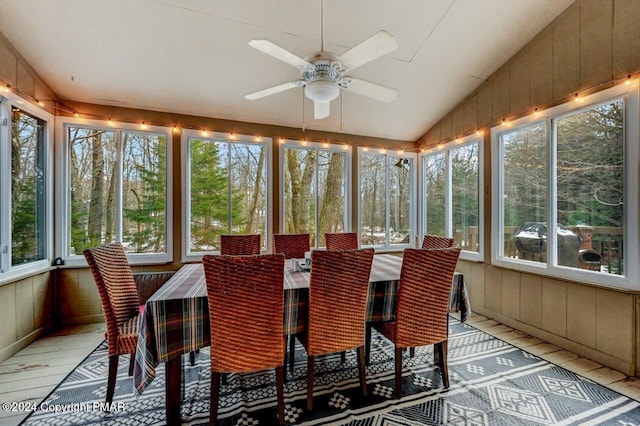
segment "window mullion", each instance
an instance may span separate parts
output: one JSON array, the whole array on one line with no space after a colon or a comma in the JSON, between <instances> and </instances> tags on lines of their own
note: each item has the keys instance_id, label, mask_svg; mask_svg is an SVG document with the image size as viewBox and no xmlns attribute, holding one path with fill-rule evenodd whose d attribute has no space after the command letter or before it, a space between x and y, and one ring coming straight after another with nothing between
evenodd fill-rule
<instances>
[{"instance_id":1,"label":"window mullion","mask_svg":"<svg viewBox=\"0 0 640 426\"><path fill-rule=\"evenodd\" d=\"M10 119L10 108L9 103L6 98L0 96L0 201L0 217L7 219L0 222L0 272L4 272L8 271L11 261L10 251L11 243L11 207L10 203L11 197L11 157L10 130L11 126Z\"/></svg>"},{"instance_id":2,"label":"window mullion","mask_svg":"<svg viewBox=\"0 0 640 426\"><path fill-rule=\"evenodd\" d=\"M227 140L227 169L228 167L227 176L228 181L227 194L227 214L228 230L229 234L232 234L233 225L232 220L233 207L232 204L232 172L231 161L232 157L231 150L231 142Z\"/></svg>"},{"instance_id":3,"label":"window mullion","mask_svg":"<svg viewBox=\"0 0 640 426\"><path fill-rule=\"evenodd\" d=\"M451 151L448 149L445 153L445 235L448 237L453 237L452 224L452 170Z\"/></svg>"},{"instance_id":4,"label":"window mullion","mask_svg":"<svg viewBox=\"0 0 640 426\"><path fill-rule=\"evenodd\" d=\"M388 247L390 246L390 222L391 208L390 171L391 163L390 158L387 153L385 156L385 246Z\"/></svg>"},{"instance_id":5,"label":"window mullion","mask_svg":"<svg viewBox=\"0 0 640 426\"><path fill-rule=\"evenodd\" d=\"M546 215L548 219L547 234L547 267L554 267L558 265L557 258L557 208L557 123L556 119L549 119L546 121L547 127L547 205L547 211Z\"/></svg>"},{"instance_id":6,"label":"window mullion","mask_svg":"<svg viewBox=\"0 0 640 426\"><path fill-rule=\"evenodd\" d=\"M123 132L119 130L117 131L116 146L116 180L115 221L115 241L122 242L123 204L123 195L122 191L123 183L123 165L124 147L122 142Z\"/></svg>"}]
</instances>

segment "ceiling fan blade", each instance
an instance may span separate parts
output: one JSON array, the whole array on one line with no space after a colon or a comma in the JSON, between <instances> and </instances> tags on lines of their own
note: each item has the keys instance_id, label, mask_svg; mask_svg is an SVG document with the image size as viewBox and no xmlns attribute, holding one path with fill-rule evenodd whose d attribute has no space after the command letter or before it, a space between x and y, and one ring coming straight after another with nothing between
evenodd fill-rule
<instances>
[{"instance_id":1,"label":"ceiling fan blade","mask_svg":"<svg viewBox=\"0 0 640 426\"><path fill-rule=\"evenodd\" d=\"M383 30L372 36L349 50L339 57L339 60L343 66L349 70L353 70L365 64L397 49L398 45L395 36Z\"/></svg>"},{"instance_id":2,"label":"ceiling fan blade","mask_svg":"<svg viewBox=\"0 0 640 426\"><path fill-rule=\"evenodd\" d=\"M300 87L304 85L304 80L298 80L285 83L265 89L245 95L245 99L253 100L265 97L274 94L288 90L296 87Z\"/></svg>"},{"instance_id":3,"label":"ceiling fan blade","mask_svg":"<svg viewBox=\"0 0 640 426\"><path fill-rule=\"evenodd\" d=\"M257 40L251 40L248 44L252 47L275 58L280 60L299 69L312 66L309 62L288 51L281 47L267 40L261 39Z\"/></svg>"},{"instance_id":4,"label":"ceiling fan blade","mask_svg":"<svg viewBox=\"0 0 640 426\"><path fill-rule=\"evenodd\" d=\"M330 102L314 102L314 119L319 120L319 119L323 119L329 116L330 112Z\"/></svg>"},{"instance_id":5,"label":"ceiling fan blade","mask_svg":"<svg viewBox=\"0 0 640 426\"><path fill-rule=\"evenodd\" d=\"M364 80L358 79L359 78L348 77L351 81L349 87L345 89L354 93L372 98L380 101L389 103L395 101L397 97L398 91L394 89Z\"/></svg>"}]
</instances>

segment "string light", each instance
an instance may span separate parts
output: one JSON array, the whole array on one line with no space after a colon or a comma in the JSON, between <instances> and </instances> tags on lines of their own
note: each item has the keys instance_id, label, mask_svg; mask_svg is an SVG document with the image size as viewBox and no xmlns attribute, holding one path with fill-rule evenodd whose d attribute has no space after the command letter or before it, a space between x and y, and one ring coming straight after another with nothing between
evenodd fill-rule
<instances>
[{"instance_id":1,"label":"string light","mask_svg":"<svg viewBox=\"0 0 640 426\"><path fill-rule=\"evenodd\" d=\"M201 133L203 137L204 136L207 136L207 132L206 129L202 129Z\"/></svg>"},{"instance_id":2,"label":"string light","mask_svg":"<svg viewBox=\"0 0 640 426\"><path fill-rule=\"evenodd\" d=\"M580 102L584 99L579 94L596 92L602 88L608 88L613 83L618 84L631 85L633 75L629 74L621 79L619 76L614 79L600 82L589 87L585 87L574 93L573 98L576 102ZM77 118L86 117L92 117L97 119L106 121L110 126L116 125L111 118L91 113L81 113L67 106L61 100L56 100L46 106L69 114ZM7 93L13 93L19 97L12 102L22 104L24 100L38 105L44 107L45 103L34 97L22 92L9 84L5 82L0 81L0 91ZM535 107L533 113L535 116L539 116L544 109L561 103L563 102L554 102L546 105ZM509 117L503 117L501 121L501 125L506 127L510 126ZM323 140L323 146L328 147L331 143L340 144L341 142L337 141ZM407 151L420 152L425 152L425 148L416 148ZM373 145L372 149L378 149L382 153L386 153L386 147L378 148ZM476 135L482 135L483 131L478 126L475 131ZM174 124L172 127L174 133L179 133L180 129ZM140 127L147 130L147 122L143 121ZM345 150L349 149L350 145L342 142L342 145ZM229 135L229 139L237 139L232 131ZM285 144L285 138L280 136L279 143ZM370 147L364 145L363 151L368 152ZM256 135L254 140L261 141L260 135ZM154 123L159 126L166 126L166 123ZM462 139L456 135L455 139L458 143ZM306 139L303 139L301 143L307 145ZM198 127L190 127L188 126L183 128L196 129ZM465 137L469 133L464 133L461 137ZM404 149L399 151L403 153ZM202 134L206 133L205 129Z\"/></svg>"}]
</instances>

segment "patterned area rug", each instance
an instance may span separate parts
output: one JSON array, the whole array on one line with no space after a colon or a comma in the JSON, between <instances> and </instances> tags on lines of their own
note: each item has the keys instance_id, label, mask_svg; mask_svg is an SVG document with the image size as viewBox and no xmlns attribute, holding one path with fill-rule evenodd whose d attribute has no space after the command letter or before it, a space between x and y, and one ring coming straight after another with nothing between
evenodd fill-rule
<instances>
[{"instance_id":1,"label":"patterned area rug","mask_svg":"<svg viewBox=\"0 0 640 426\"><path fill-rule=\"evenodd\" d=\"M306 412L306 357L303 347L297 347L293 378L289 373L284 385L287 424L314 425L338 424L359 425L538 425L611 424L631 426L640 424L640 403L526 352L452 318L450 323L449 364L451 387L444 391L439 370L433 366L433 346L417 348L415 358L403 357L404 397L400 400L394 399L393 346L379 335L375 335L370 365L367 369L368 397L364 398L359 389L355 353L349 353L344 364L338 355L317 358L313 413ZM122 356L112 411L107 414L99 408L105 397L107 369L106 343L103 343L76 368L23 424L30 425L161 425L165 423L163 366L159 368L157 377L139 398L134 396L131 378L127 376L128 359ZM226 385L222 387L219 404L219 423L223 425L276 425L275 372L230 375ZM207 425L210 394L209 351L203 348L198 355L196 365L191 366L185 356L182 413L183 425Z\"/></svg>"}]
</instances>

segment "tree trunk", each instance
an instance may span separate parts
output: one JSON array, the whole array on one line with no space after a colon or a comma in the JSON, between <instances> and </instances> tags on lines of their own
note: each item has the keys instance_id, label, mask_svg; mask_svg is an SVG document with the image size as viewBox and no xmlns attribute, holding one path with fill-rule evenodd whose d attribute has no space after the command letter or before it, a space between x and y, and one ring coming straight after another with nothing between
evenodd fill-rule
<instances>
[{"instance_id":1,"label":"tree trunk","mask_svg":"<svg viewBox=\"0 0 640 426\"><path fill-rule=\"evenodd\" d=\"M92 166L91 197L89 205L88 228L89 243L92 245L97 245L101 244L101 239L102 221L104 209L104 154L101 139L101 134L97 134L92 139Z\"/></svg>"},{"instance_id":2,"label":"tree trunk","mask_svg":"<svg viewBox=\"0 0 640 426\"><path fill-rule=\"evenodd\" d=\"M252 233L253 228L255 220L256 220L255 215L257 208L257 203L261 192L262 178L262 171L264 166L265 156L265 149L261 147L258 163L255 184L252 195L248 211L247 228L247 233Z\"/></svg>"},{"instance_id":3,"label":"tree trunk","mask_svg":"<svg viewBox=\"0 0 640 426\"><path fill-rule=\"evenodd\" d=\"M321 235L328 232L339 232L344 230L344 206L341 191L343 182L344 168L344 155L337 153L332 153L330 157L329 165L326 178L325 189L322 199L322 203L319 214L318 233Z\"/></svg>"}]
</instances>

